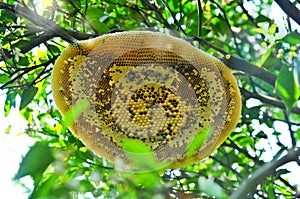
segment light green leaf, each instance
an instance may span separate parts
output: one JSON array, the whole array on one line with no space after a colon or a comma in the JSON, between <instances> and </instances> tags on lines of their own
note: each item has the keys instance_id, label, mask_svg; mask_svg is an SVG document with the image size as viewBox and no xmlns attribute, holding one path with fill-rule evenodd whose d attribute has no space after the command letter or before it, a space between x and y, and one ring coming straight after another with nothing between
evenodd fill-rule
<instances>
[{"instance_id":1,"label":"light green leaf","mask_svg":"<svg viewBox=\"0 0 300 199\"><path fill-rule=\"evenodd\" d=\"M90 105L89 101L86 99L78 102L74 105L72 107L65 115L61 123L62 123L62 128L61 133L65 132L70 125L80 116L83 111L87 109Z\"/></svg>"},{"instance_id":2,"label":"light green leaf","mask_svg":"<svg viewBox=\"0 0 300 199\"><path fill-rule=\"evenodd\" d=\"M40 185L36 187L35 188L29 199L47 198L50 194L51 196L51 189L55 186L56 182L59 177L58 174L54 174L50 177L44 182Z\"/></svg>"},{"instance_id":3,"label":"light green leaf","mask_svg":"<svg viewBox=\"0 0 300 199\"><path fill-rule=\"evenodd\" d=\"M263 55L258 66L262 66L270 56L272 51L272 47L275 45L273 43L272 46L271 44Z\"/></svg>"},{"instance_id":4,"label":"light green leaf","mask_svg":"<svg viewBox=\"0 0 300 199\"><path fill-rule=\"evenodd\" d=\"M187 148L187 156L192 156L202 145L211 134L213 132L213 128L209 127L205 127L207 128L202 129L194 138L190 144Z\"/></svg>"},{"instance_id":5,"label":"light green leaf","mask_svg":"<svg viewBox=\"0 0 300 199\"><path fill-rule=\"evenodd\" d=\"M266 31L264 29L260 28L254 28L254 31L258 33L265 34L266 34Z\"/></svg>"},{"instance_id":6,"label":"light green leaf","mask_svg":"<svg viewBox=\"0 0 300 199\"><path fill-rule=\"evenodd\" d=\"M151 153L152 151L146 144L139 140L128 139L124 139L122 142L122 146L125 151L131 153L140 153L138 154L147 153Z\"/></svg>"},{"instance_id":7,"label":"light green leaf","mask_svg":"<svg viewBox=\"0 0 300 199\"><path fill-rule=\"evenodd\" d=\"M158 170L161 169L166 166L170 164L166 162L160 162L156 159L153 151L144 143L140 140L127 139L123 139L121 145L122 147L126 153L126 154L132 162L134 168L141 172L145 172Z\"/></svg>"},{"instance_id":8,"label":"light green leaf","mask_svg":"<svg viewBox=\"0 0 300 199\"><path fill-rule=\"evenodd\" d=\"M10 124L5 130L4 132L5 134L9 134L12 126Z\"/></svg>"},{"instance_id":9,"label":"light green leaf","mask_svg":"<svg viewBox=\"0 0 300 199\"><path fill-rule=\"evenodd\" d=\"M156 185L160 179L160 175L159 177L158 173L154 172L147 172L143 173L138 173L137 172L135 181L136 185L142 185L144 188L149 189L153 189Z\"/></svg>"},{"instance_id":10,"label":"light green leaf","mask_svg":"<svg viewBox=\"0 0 300 199\"><path fill-rule=\"evenodd\" d=\"M275 24L271 24L268 30L268 31L270 35L274 35L275 34L277 29L277 25Z\"/></svg>"},{"instance_id":11,"label":"light green leaf","mask_svg":"<svg viewBox=\"0 0 300 199\"><path fill-rule=\"evenodd\" d=\"M213 181L213 179L206 179L205 177L201 176L200 176L198 180L199 188L202 191L206 194L212 197L214 197L218 199L224 199L228 198L228 196L224 190L223 190L221 186Z\"/></svg>"},{"instance_id":12,"label":"light green leaf","mask_svg":"<svg viewBox=\"0 0 300 199\"><path fill-rule=\"evenodd\" d=\"M29 87L28 89L24 90L22 96L21 95L21 100L19 110L22 110L24 108L32 101L38 90L39 89L33 86Z\"/></svg>"},{"instance_id":13,"label":"light green leaf","mask_svg":"<svg viewBox=\"0 0 300 199\"><path fill-rule=\"evenodd\" d=\"M2 84L8 82L11 78L6 74L0 74L0 84Z\"/></svg>"},{"instance_id":14,"label":"light green leaf","mask_svg":"<svg viewBox=\"0 0 300 199\"><path fill-rule=\"evenodd\" d=\"M299 95L299 90L298 75L296 71L294 68L283 65L277 78L275 86L277 95L281 98L286 107L287 113L289 114L293 106L294 106L298 99Z\"/></svg>"},{"instance_id":15,"label":"light green leaf","mask_svg":"<svg viewBox=\"0 0 300 199\"><path fill-rule=\"evenodd\" d=\"M266 190L268 194L268 198L270 199L274 199L278 198L276 197L274 188L272 184L266 186Z\"/></svg>"}]
</instances>

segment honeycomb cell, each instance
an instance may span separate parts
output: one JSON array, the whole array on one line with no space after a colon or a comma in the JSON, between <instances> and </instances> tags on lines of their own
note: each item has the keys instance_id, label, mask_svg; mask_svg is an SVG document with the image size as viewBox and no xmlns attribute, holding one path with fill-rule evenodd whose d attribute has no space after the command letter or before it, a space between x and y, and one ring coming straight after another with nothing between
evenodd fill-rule
<instances>
[{"instance_id":1,"label":"honeycomb cell","mask_svg":"<svg viewBox=\"0 0 300 199\"><path fill-rule=\"evenodd\" d=\"M233 130L238 122L241 109L241 97L236 81L230 70L220 61L208 54L194 47L184 40L165 34L147 31L129 31L104 35L93 39L82 41L69 45L57 60L52 73L52 89L55 103L63 115L75 105L85 100L89 102L89 107L83 111L69 128L90 150L114 163L121 163L135 169L135 166L122 146L123 140L138 140L146 145L158 162L169 162L164 168L175 168L193 164L206 157L217 149L225 140ZM192 154L188 154L187 150L195 138L209 128L212 133L207 133L204 142Z\"/></svg>"}]
</instances>

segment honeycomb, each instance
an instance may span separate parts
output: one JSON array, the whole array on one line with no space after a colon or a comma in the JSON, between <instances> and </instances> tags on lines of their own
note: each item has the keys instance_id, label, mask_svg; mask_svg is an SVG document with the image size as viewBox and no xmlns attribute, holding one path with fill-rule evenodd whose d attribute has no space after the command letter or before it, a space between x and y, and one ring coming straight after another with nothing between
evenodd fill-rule
<instances>
[{"instance_id":1,"label":"honeycomb","mask_svg":"<svg viewBox=\"0 0 300 199\"><path fill-rule=\"evenodd\" d=\"M124 139L138 140L146 145L158 162L167 162L166 168L177 168L196 163L214 152L225 140L237 125L241 109L241 96L235 79L230 69L225 66L222 62L210 55L194 47L184 40L166 34L147 31L130 31L108 34L95 38L70 44L60 56L55 63L52 75L52 89L54 100L60 112L64 115L75 105L85 100L90 104L80 115L69 128L90 150L113 163L134 167L132 162L122 144ZM198 134L209 128L212 132L205 134L205 141L191 154L187 154L187 150Z\"/></svg>"}]
</instances>

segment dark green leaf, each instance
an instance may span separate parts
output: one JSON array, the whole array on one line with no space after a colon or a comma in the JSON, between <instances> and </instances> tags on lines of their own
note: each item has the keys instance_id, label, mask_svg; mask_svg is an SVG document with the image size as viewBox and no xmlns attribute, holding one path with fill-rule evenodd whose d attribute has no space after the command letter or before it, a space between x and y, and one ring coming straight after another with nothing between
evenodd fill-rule
<instances>
[{"instance_id":1,"label":"dark green leaf","mask_svg":"<svg viewBox=\"0 0 300 199\"><path fill-rule=\"evenodd\" d=\"M60 49L55 45L48 45L49 50L53 53L56 54L60 53Z\"/></svg>"},{"instance_id":2,"label":"dark green leaf","mask_svg":"<svg viewBox=\"0 0 300 199\"><path fill-rule=\"evenodd\" d=\"M265 22L267 22L271 21L269 18L264 15L259 15L255 20L256 23Z\"/></svg>"},{"instance_id":3,"label":"dark green leaf","mask_svg":"<svg viewBox=\"0 0 300 199\"><path fill-rule=\"evenodd\" d=\"M28 59L28 57L21 57L18 63L18 65L23 66L28 66L30 63Z\"/></svg>"},{"instance_id":4,"label":"dark green leaf","mask_svg":"<svg viewBox=\"0 0 300 199\"><path fill-rule=\"evenodd\" d=\"M21 95L21 100L19 110L22 110L24 108L32 101L38 90L39 89L33 86L29 87L28 89L24 90L22 96Z\"/></svg>"},{"instance_id":5,"label":"dark green leaf","mask_svg":"<svg viewBox=\"0 0 300 199\"><path fill-rule=\"evenodd\" d=\"M52 151L51 150L47 144L42 142L38 142L30 148L30 149L22 160L18 171L14 178L15 179L19 179L23 177L28 175L32 176L36 185L39 181L39 179L47 167L52 163L54 159L52 155Z\"/></svg>"},{"instance_id":6,"label":"dark green leaf","mask_svg":"<svg viewBox=\"0 0 300 199\"><path fill-rule=\"evenodd\" d=\"M4 105L4 109L5 117L8 116L9 113L12 107L15 107L16 105L15 99L17 94L16 92L8 92L6 96L5 104Z\"/></svg>"},{"instance_id":7,"label":"dark green leaf","mask_svg":"<svg viewBox=\"0 0 300 199\"><path fill-rule=\"evenodd\" d=\"M295 104L297 101L299 96L299 92L298 75L296 71L296 69L294 69L285 65L283 65L277 78L275 88L276 86L276 91L277 95L281 98L285 105L288 114L290 113L291 109Z\"/></svg>"},{"instance_id":8,"label":"dark green leaf","mask_svg":"<svg viewBox=\"0 0 300 199\"><path fill-rule=\"evenodd\" d=\"M287 169L280 169L276 171L276 175L279 176L283 174L287 174L292 172L291 171Z\"/></svg>"}]
</instances>

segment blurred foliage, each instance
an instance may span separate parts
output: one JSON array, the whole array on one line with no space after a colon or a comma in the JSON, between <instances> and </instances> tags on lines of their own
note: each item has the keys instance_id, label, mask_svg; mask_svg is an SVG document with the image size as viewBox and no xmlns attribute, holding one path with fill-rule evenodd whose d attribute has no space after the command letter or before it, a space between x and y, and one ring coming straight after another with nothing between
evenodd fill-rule
<instances>
[{"instance_id":1,"label":"blurred foliage","mask_svg":"<svg viewBox=\"0 0 300 199\"><path fill-rule=\"evenodd\" d=\"M272 0L257 1L239 0L177 0L105 0L42 0L38 1L26 0L22 1L5 0L0 3L0 90L7 98L3 107L6 117L12 108L18 108L21 114L29 123L24 133L38 140L23 159L15 178L28 192L29 198L150 198L158 199L167 198L227 198L239 188L245 180L263 165L286 155L290 148L299 147L300 133L299 88L300 60L300 33L291 26L290 18L285 18L284 24L278 24L269 16ZM152 172L144 173L127 173L114 170L111 164L93 154L65 128L66 124L55 107L51 95L50 76L54 61L69 43L67 38L74 39L86 38L117 31L147 29L159 31L177 31L182 38L198 37L208 42L197 44L196 40L191 42L212 55L222 59L222 54L217 47L232 55L272 72L277 77L275 85L270 85L265 81L242 72L236 72L236 76L243 95L243 106L240 123L227 141L211 156L197 164L174 170L167 170L161 173ZM276 168L272 174L261 180L253 192L244 198L299 198L299 184L291 184L286 174L292 172L288 168ZM55 32L49 24L39 23L37 15L61 27L62 31ZM33 187L22 183L23 176L31 176L34 182ZM300 165L299 156L294 159ZM21 98L19 107L17 101L17 97ZM5 133L10 133L9 125Z\"/></svg>"}]
</instances>

